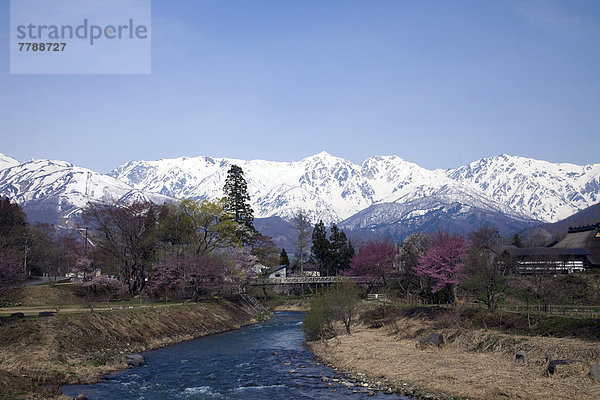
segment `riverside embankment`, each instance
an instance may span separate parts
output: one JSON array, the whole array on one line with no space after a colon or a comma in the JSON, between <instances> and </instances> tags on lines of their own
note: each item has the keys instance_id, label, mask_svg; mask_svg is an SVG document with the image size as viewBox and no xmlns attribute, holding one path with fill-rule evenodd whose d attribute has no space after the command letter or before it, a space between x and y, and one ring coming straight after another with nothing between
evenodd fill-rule
<instances>
[{"instance_id":1,"label":"riverside embankment","mask_svg":"<svg viewBox=\"0 0 600 400\"><path fill-rule=\"evenodd\" d=\"M124 358L125 354L141 352L166 346L198 337L240 328L265 317L261 312L242 300L215 300L200 303L104 311L57 314L50 317L30 317L14 319L3 318L0 328L0 398L60 398L59 385L95 383L102 375L127 368Z\"/></svg>"},{"instance_id":2,"label":"riverside embankment","mask_svg":"<svg viewBox=\"0 0 600 400\"><path fill-rule=\"evenodd\" d=\"M309 346L317 358L335 367L346 375L363 377L366 382L379 382L397 388L401 393L418 398L439 399L524 399L539 400L570 399L575 400L600 398L600 382L589 376L590 367L600 361L600 343L596 338L596 323L583 326L585 321L575 324L584 328L582 337L569 337L531 336L515 333L518 322L516 316L487 316L489 322L503 318L502 324L510 323L512 332L508 330L482 328L475 320L459 316L451 311L434 312L406 310L379 319L365 318L362 324L354 327L351 335L341 334L337 337L326 341L310 342ZM442 333L447 342L440 348L418 346L419 339L435 332ZM560 365L552 375L547 373L548 357L578 361L569 365ZM519 350L527 354L527 362L519 362L515 356Z\"/></svg>"}]
</instances>

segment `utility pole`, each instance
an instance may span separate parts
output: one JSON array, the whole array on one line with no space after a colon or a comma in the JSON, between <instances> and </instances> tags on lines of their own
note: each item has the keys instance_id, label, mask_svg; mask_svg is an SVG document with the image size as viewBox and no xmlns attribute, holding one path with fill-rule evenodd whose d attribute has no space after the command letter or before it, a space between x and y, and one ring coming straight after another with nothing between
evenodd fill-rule
<instances>
[{"instance_id":1,"label":"utility pole","mask_svg":"<svg viewBox=\"0 0 600 400\"><path fill-rule=\"evenodd\" d=\"M29 251L28 242L28 238L27 234L24 234L24 272L27 276L27 256Z\"/></svg>"},{"instance_id":2,"label":"utility pole","mask_svg":"<svg viewBox=\"0 0 600 400\"><path fill-rule=\"evenodd\" d=\"M86 258L87 260L88 254L88 228L86 225L85 230L85 237L84 254L84 258ZM84 266L83 281L85 282L86 279L87 267Z\"/></svg>"}]
</instances>

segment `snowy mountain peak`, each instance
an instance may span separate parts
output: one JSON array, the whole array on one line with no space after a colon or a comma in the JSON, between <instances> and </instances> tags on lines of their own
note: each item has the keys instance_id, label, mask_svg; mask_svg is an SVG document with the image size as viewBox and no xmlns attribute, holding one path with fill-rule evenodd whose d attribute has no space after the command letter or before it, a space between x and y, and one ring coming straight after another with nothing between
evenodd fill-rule
<instances>
[{"instance_id":1,"label":"snowy mountain peak","mask_svg":"<svg viewBox=\"0 0 600 400\"><path fill-rule=\"evenodd\" d=\"M591 164L583 166L566 163L557 163L503 154L498 156L482 159L456 169L447 171L449 177L471 189L480 191L502 203L514 210L534 219L553 222L566 217L584 208L600 201L600 164Z\"/></svg>"},{"instance_id":2,"label":"snowy mountain peak","mask_svg":"<svg viewBox=\"0 0 600 400\"><path fill-rule=\"evenodd\" d=\"M309 156L303 159L305 160L317 158L321 159L334 158L339 158L332 155L326 151L322 151L318 153L311 156Z\"/></svg>"},{"instance_id":3,"label":"snowy mountain peak","mask_svg":"<svg viewBox=\"0 0 600 400\"><path fill-rule=\"evenodd\" d=\"M0 170L14 166L19 164L19 161L15 159L4 154L0 153Z\"/></svg>"},{"instance_id":4,"label":"snowy mountain peak","mask_svg":"<svg viewBox=\"0 0 600 400\"><path fill-rule=\"evenodd\" d=\"M0 171L0 194L7 196L23 206L32 220L63 224L75 214L77 214L90 202L101 202L105 203L120 202L129 202L135 200L143 200L152 201L158 204L174 200L158 194L141 191L111 177L85 168L75 166L65 161L34 159Z\"/></svg>"}]
</instances>

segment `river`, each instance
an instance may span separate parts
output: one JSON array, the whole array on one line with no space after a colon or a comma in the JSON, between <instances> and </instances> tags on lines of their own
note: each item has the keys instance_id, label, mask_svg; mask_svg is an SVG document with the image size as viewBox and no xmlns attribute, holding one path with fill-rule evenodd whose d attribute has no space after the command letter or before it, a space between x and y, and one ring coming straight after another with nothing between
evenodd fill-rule
<instances>
[{"instance_id":1,"label":"river","mask_svg":"<svg viewBox=\"0 0 600 400\"><path fill-rule=\"evenodd\" d=\"M311 352L302 345L304 339L301 327L304 314L295 312L280 312L269 320L234 331L204 337L145 353L147 365L106 376L98 384L63 386L63 394L74 397L81 393L92 399L146 400L187 399L267 399L271 400L288 399L340 399L344 398L359 399L371 398L364 388L348 387L330 381L334 378L339 378L334 370L315 362ZM387 399L408 399L402 396L379 394ZM328 381L324 382L322 377L327 377Z\"/></svg>"}]
</instances>

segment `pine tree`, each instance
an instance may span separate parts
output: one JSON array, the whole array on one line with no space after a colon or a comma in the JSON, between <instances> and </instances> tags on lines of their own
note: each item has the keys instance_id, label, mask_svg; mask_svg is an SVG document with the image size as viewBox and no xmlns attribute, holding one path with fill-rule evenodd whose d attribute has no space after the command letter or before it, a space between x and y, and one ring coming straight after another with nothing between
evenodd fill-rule
<instances>
[{"instance_id":1,"label":"pine tree","mask_svg":"<svg viewBox=\"0 0 600 400\"><path fill-rule=\"evenodd\" d=\"M19 205L10 201L9 197L0 197L0 245L4 248L14 245L15 246L20 247L27 228L27 220L25 214Z\"/></svg>"},{"instance_id":2,"label":"pine tree","mask_svg":"<svg viewBox=\"0 0 600 400\"><path fill-rule=\"evenodd\" d=\"M351 240L349 238L346 246L346 250L344 258L344 269L348 268L350 266L352 258L354 257L356 253L355 250L354 246Z\"/></svg>"},{"instance_id":3,"label":"pine tree","mask_svg":"<svg viewBox=\"0 0 600 400\"><path fill-rule=\"evenodd\" d=\"M328 265L330 261L330 244L327 238L326 229L322 220L314 226L312 237L312 243L311 252L313 257L316 262L322 277L328 274Z\"/></svg>"},{"instance_id":4,"label":"pine tree","mask_svg":"<svg viewBox=\"0 0 600 400\"><path fill-rule=\"evenodd\" d=\"M9 197L0 197L0 250L7 255L10 255L12 259L22 260L24 265L23 268L27 270L27 255L30 243L27 220L25 214L19 205L10 201Z\"/></svg>"},{"instance_id":5,"label":"pine tree","mask_svg":"<svg viewBox=\"0 0 600 400\"><path fill-rule=\"evenodd\" d=\"M338 275L340 271L348 268L350 264L350 260L354 255L354 249L351 243L347 238L344 232L338 228L336 224L333 224L330 230L330 251L331 263L329 267L329 275Z\"/></svg>"},{"instance_id":6,"label":"pine tree","mask_svg":"<svg viewBox=\"0 0 600 400\"><path fill-rule=\"evenodd\" d=\"M521 239L518 234L516 234L513 236L512 243L513 245L518 248L522 248L523 246L522 240Z\"/></svg>"},{"instance_id":7,"label":"pine tree","mask_svg":"<svg viewBox=\"0 0 600 400\"><path fill-rule=\"evenodd\" d=\"M224 207L226 211L231 213L233 219L239 226L239 230L237 234L238 238L244 244L250 244L256 232L253 223L253 210L250 205L250 197L247 188L247 184L244 178L242 168L236 165L232 165L229 169L223 190L225 195L224 202Z\"/></svg>"},{"instance_id":8,"label":"pine tree","mask_svg":"<svg viewBox=\"0 0 600 400\"><path fill-rule=\"evenodd\" d=\"M285 248L282 248L279 261L280 265L289 265L289 259L286 251Z\"/></svg>"}]
</instances>

